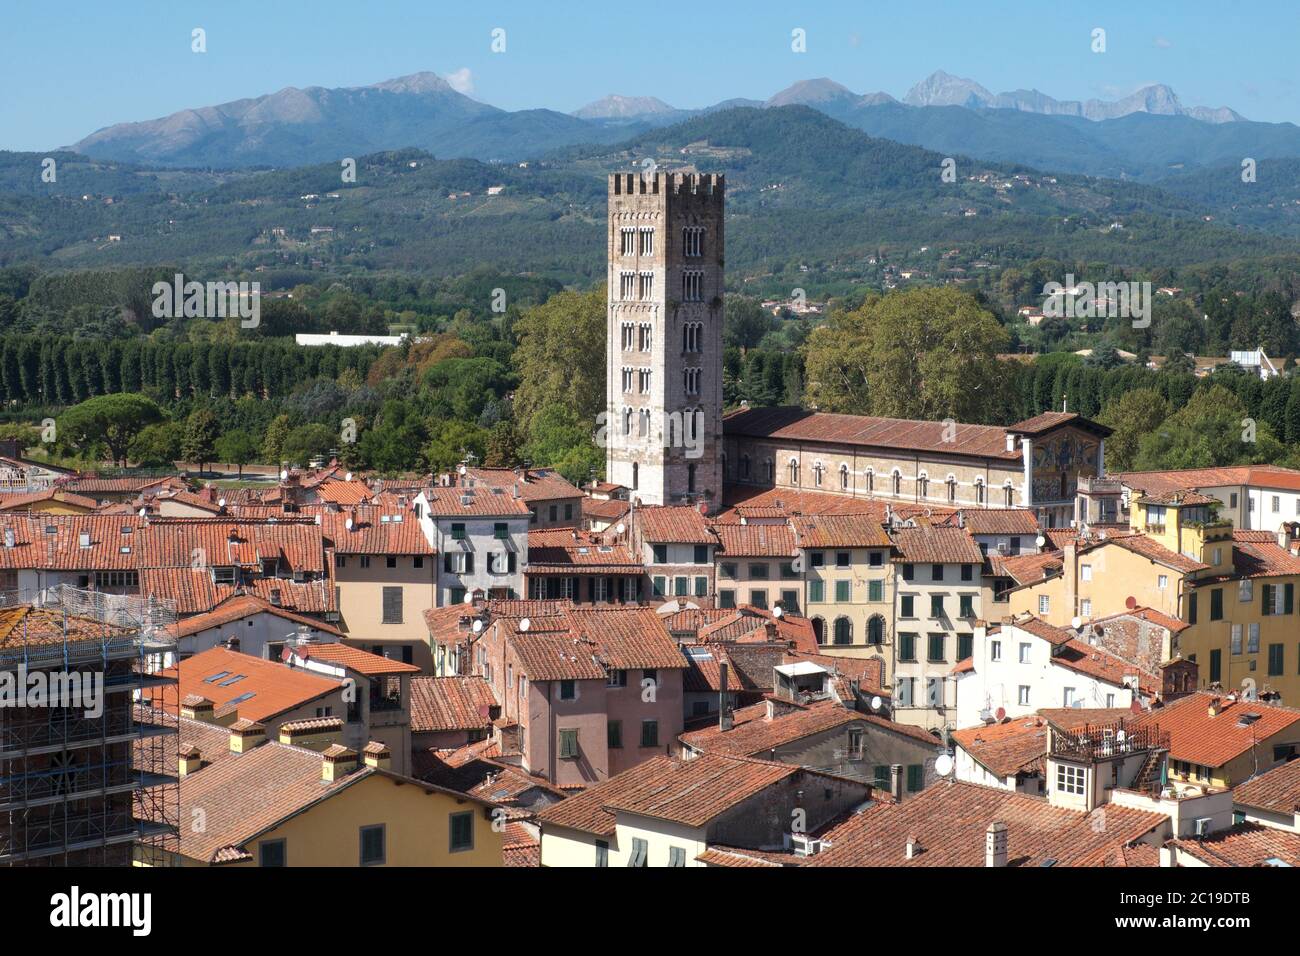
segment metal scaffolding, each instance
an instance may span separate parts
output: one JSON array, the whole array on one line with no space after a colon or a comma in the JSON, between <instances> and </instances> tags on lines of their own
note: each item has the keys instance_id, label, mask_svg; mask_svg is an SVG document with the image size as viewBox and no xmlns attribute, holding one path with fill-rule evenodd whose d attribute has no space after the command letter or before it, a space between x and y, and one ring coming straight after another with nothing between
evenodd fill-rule
<instances>
[{"instance_id":1,"label":"metal scaffolding","mask_svg":"<svg viewBox=\"0 0 1300 956\"><path fill-rule=\"evenodd\" d=\"M175 607L155 599L101 593L62 585L30 593L0 592L0 673L14 690L40 682L98 686L99 712L86 706L87 698L47 700L40 706L10 700L0 707L0 864L12 866L101 866L172 863L178 848L179 800L178 682L159 672L174 660L174 641L167 628L176 620Z\"/></svg>"}]
</instances>

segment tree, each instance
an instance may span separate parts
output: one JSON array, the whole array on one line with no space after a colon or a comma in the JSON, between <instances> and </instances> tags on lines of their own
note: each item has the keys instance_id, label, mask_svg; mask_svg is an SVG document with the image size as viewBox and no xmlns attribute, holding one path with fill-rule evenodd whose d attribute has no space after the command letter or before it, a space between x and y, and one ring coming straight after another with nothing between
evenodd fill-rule
<instances>
[{"instance_id":1,"label":"tree","mask_svg":"<svg viewBox=\"0 0 1300 956\"><path fill-rule=\"evenodd\" d=\"M451 419L439 422L431 431L430 439L423 452L426 466L435 473L450 471L468 455L473 454L480 462L485 458L487 432L473 423Z\"/></svg>"},{"instance_id":2,"label":"tree","mask_svg":"<svg viewBox=\"0 0 1300 956\"><path fill-rule=\"evenodd\" d=\"M572 483L580 485L588 481L593 467L598 475L603 473L604 450L592 441L592 429L569 407L559 404L551 404L540 410L529 433L529 439L522 451L523 456L539 466L553 467Z\"/></svg>"},{"instance_id":3,"label":"tree","mask_svg":"<svg viewBox=\"0 0 1300 956\"><path fill-rule=\"evenodd\" d=\"M1097 419L1099 423L1111 428L1114 432L1106 440L1106 464L1109 470L1123 471L1133 468L1142 437L1156 430L1170 413L1170 406L1155 389L1141 388L1123 394L1105 406Z\"/></svg>"},{"instance_id":4,"label":"tree","mask_svg":"<svg viewBox=\"0 0 1300 956\"><path fill-rule=\"evenodd\" d=\"M1244 404L1225 387L1217 384L1197 391L1185 405L1167 419L1156 430L1140 438L1136 466L1140 470L1155 470L1199 468L1273 461L1282 457L1283 448L1266 423L1251 419Z\"/></svg>"},{"instance_id":5,"label":"tree","mask_svg":"<svg viewBox=\"0 0 1300 956\"><path fill-rule=\"evenodd\" d=\"M217 459L227 464L232 463L237 464L239 477L242 478L242 470L243 466L252 462L258 454L258 447L255 438L248 431L241 429L235 429L224 434L216 440L215 449Z\"/></svg>"},{"instance_id":6,"label":"tree","mask_svg":"<svg viewBox=\"0 0 1300 956\"><path fill-rule=\"evenodd\" d=\"M144 428L163 419L164 414L157 404L140 394L116 393L91 398L65 411L56 423L59 440L80 451L85 451L102 443L115 463L125 466L131 443Z\"/></svg>"},{"instance_id":7,"label":"tree","mask_svg":"<svg viewBox=\"0 0 1300 956\"><path fill-rule=\"evenodd\" d=\"M1002 386L1006 378L995 356L1005 349L1009 337L996 318L968 294L947 287L915 289L867 299L858 310L842 315L811 335L805 349L808 399L823 410L873 414L889 417L937 420L949 417L966 422L993 421L1004 409L1005 397Z\"/></svg>"},{"instance_id":8,"label":"tree","mask_svg":"<svg viewBox=\"0 0 1300 956\"><path fill-rule=\"evenodd\" d=\"M262 449L263 460L278 465L284 458L284 444L288 437L291 429L290 420L287 415L280 414L268 424L263 440Z\"/></svg>"},{"instance_id":9,"label":"tree","mask_svg":"<svg viewBox=\"0 0 1300 956\"><path fill-rule=\"evenodd\" d=\"M144 427L132 442L129 448L129 458L140 466L172 468L182 456L183 427L176 422L162 422Z\"/></svg>"},{"instance_id":10,"label":"tree","mask_svg":"<svg viewBox=\"0 0 1300 956\"><path fill-rule=\"evenodd\" d=\"M520 381L514 396L515 419L526 434L530 432L533 418L546 405L556 403L572 408L579 418L594 422L596 415L605 408L606 332L606 306L604 285L585 293L561 292L523 313L515 327L519 340L513 359Z\"/></svg>"},{"instance_id":11,"label":"tree","mask_svg":"<svg viewBox=\"0 0 1300 956\"><path fill-rule=\"evenodd\" d=\"M206 464L215 458L215 444L220 435L220 425L213 413L208 408L200 408L192 412L186 423L182 449L182 454L186 460L198 464L200 474L204 469Z\"/></svg>"},{"instance_id":12,"label":"tree","mask_svg":"<svg viewBox=\"0 0 1300 956\"><path fill-rule=\"evenodd\" d=\"M759 345L765 335L774 328L776 323L773 315L763 309L760 302L748 297L731 295L726 297L724 308L723 335L724 347L747 349Z\"/></svg>"},{"instance_id":13,"label":"tree","mask_svg":"<svg viewBox=\"0 0 1300 956\"><path fill-rule=\"evenodd\" d=\"M294 464L306 465L314 458L328 454L337 440L338 435L335 429L323 424L308 424L294 429L285 437L281 449L281 457Z\"/></svg>"}]
</instances>

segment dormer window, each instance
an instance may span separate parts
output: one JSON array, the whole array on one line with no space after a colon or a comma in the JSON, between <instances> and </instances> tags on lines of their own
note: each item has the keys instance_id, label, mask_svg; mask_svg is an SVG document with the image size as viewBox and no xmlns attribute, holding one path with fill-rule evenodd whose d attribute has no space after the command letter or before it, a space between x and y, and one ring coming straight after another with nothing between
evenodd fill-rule
<instances>
[{"instance_id":1,"label":"dormer window","mask_svg":"<svg viewBox=\"0 0 1300 956\"><path fill-rule=\"evenodd\" d=\"M212 566L212 577L214 584L235 585L237 576L235 566Z\"/></svg>"}]
</instances>

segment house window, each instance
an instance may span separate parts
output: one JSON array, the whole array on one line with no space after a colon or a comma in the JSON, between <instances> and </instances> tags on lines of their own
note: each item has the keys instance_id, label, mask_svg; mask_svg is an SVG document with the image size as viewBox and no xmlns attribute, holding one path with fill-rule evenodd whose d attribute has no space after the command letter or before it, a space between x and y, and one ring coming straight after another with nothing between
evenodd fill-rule
<instances>
[{"instance_id":1,"label":"house window","mask_svg":"<svg viewBox=\"0 0 1300 956\"><path fill-rule=\"evenodd\" d=\"M1040 595L1038 601L1038 611L1039 615L1046 615L1050 613L1050 597L1047 595Z\"/></svg>"},{"instance_id":2,"label":"house window","mask_svg":"<svg viewBox=\"0 0 1300 956\"><path fill-rule=\"evenodd\" d=\"M945 614L943 595L930 595L930 618L943 618Z\"/></svg>"},{"instance_id":3,"label":"house window","mask_svg":"<svg viewBox=\"0 0 1300 956\"><path fill-rule=\"evenodd\" d=\"M835 581L835 601L838 603L847 603L851 601L851 582L846 580Z\"/></svg>"},{"instance_id":4,"label":"house window","mask_svg":"<svg viewBox=\"0 0 1300 956\"><path fill-rule=\"evenodd\" d=\"M824 601L824 582L818 580L808 582L809 593L809 599L810 603L819 603Z\"/></svg>"},{"instance_id":5,"label":"house window","mask_svg":"<svg viewBox=\"0 0 1300 956\"><path fill-rule=\"evenodd\" d=\"M599 868L604 868L608 867L609 842L598 839L595 843L595 866Z\"/></svg>"},{"instance_id":6,"label":"house window","mask_svg":"<svg viewBox=\"0 0 1300 956\"><path fill-rule=\"evenodd\" d=\"M937 663L945 661L945 635L940 633L930 633L928 636L928 650L927 657L928 661Z\"/></svg>"},{"instance_id":7,"label":"house window","mask_svg":"<svg viewBox=\"0 0 1300 956\"><path fill-rule=\"evenodd\" d=\"M403 588L399 586L383 586L382 591L382 624L403 624Z\"/></svg>"},{"instance_id":8,"label":"house window","mask_svg":"<svg viewBox=\"0 0 1300 956\"><path fill-rule=\"evenodd\" d=\"M911 618L915 616L914 609L914 603L915 599L914 595L900 595L900 616L904 618Z\"/></svg>"},{"instance_id":9,"label":"house window","mask_svg":"<svg viewBox=\"0 0 1300 956\"><path fill-rule=\"evenodd\" d=\"M1018 688L1018 704L1021 706L1029 706L1030 702L1030 687L1026 685L1020 685Z\"/></svg>"},{"instance_id":10,"label":"house window","mask_svg":"<svg viewBox=\"0 0 1300 956\"><path fill-rule=\"evenodd\" d=\"M453 540L466 540L466 527L464 523L453 523L451 526L451 536Z\"/></svg>"},{"instance_id":11,"label":"house window","mask_svg":"<svg viewBox=\"0 0 1300 956\"><path fill-rule=\"evenodd\" d=\"M719 607L725 609L730 609L735 607L735 590L731 589L727 589L718 591Z\"/></svg>"},{"instance_id":12,"label":"house window","mask_svg":"<svg viewBox=\"0 0 1300 956\"><path fill-rule=\"evenodd\" d=\"M670 846L669 851L669 867L673 868L686 867L684 847Z\"/></svg>"},{"instance_id":13,"label":"house window","mask_svg":"<svg viewBox=\"0 0 1300 956\"><path fill-rule=\"evenodd\" d=\"M652 561L656 564L663 564L667 563L667 544L654 544L652 547Z\"/></svg>"},{"instance_id":14,"label":"house window","mask_svg":"<svg viewBox=\"0 0 1300 956\"><path fill-rule=\"evenodd\" d=\"M643 868L647 866L648 843L645 839L637 838L633 838L632 843L632 850L628 860L628 867Z\"/></svg>"},{"instance_id":15,"label":"house window","mask_svg":"<svg viewBox=\"0 0 1300 956\"><path fill-rule=\"evenodd\" d=\"M575 729L562 729L558 730L559 740L558 756L563 759L577 758L579 752L578 743L578 731Z\"/></svg>"},{"instance_id":16,"label":"house window","mask_svg":"<svg viewBox=\"0 0 1300 956\"><path fill-rule=\"evenodd\" d=\"M959 617L968 619L974 617L973 604L973 595L968 595L964 594L959 596Z\"/></svg>"},{"instance_id":17,"label":"house window","mask_svg":"<svg viewBox=\"0 0 1300 956\"><path fill-rule=\"evenodd\" d=\"M474 846L474 813L469 811L450 814L450 852L460 852L472 850Z\"/></svg>"},{"instance_id":18,"label":"house window","mask_svg":"<svg viewBox=\"0 0 1300 956\"><path fill-rule=\"evenodd\" d=\"M259 850L259 867L283 867L287 865L286 840L282 839L261 841L258 846Z\"/></svg>"},{"instance_id":19,"label":"house window","mask_svg":"<svg viewBox=\"0 0 1300 956\"><path fill-rule=\"evenodd\" d=\"M610 720L607 724L607 747L610 749L621 749L623 745L622 738L622 726L620 720Z\"/></svg>"},{"instance_id":20,"label":"house window","mask_svg":"<svg viewBox=\"0 0 1300 956\"><path fill-rule=\"evenodd\" d=\"M1057 772L1056 787L1059 792L1080 796L1084 794L1085 786L1085 773L1084 768L1062 764L1057 764Z\"/></svg>"},{"instance_id":21,"label":"house window","mask_svg":"<svg viewBox=\"0 0 1300 956\"><path fill-rule=\"evenodd\" d=\"M1002 657L1001 650L1001 640L994 640L990 642L990 660L996 662L1001 661Z\"/></svg>"},{"instance_id":22,"label":"house window","mask_svg":"<svg viewBox=\"0 0 1300 956\"><path fill-rule=\"evenodd\" d=\"M659 743L659 726L657 720L642 720L641 725L640 747L644 748L657 747Z\"/></svg>"},{"instance_id":23,"label":"house window","mask_svg":"<svg viewBox=\"0 0 1300 956\"><path fill-rule=\"evenodd\" d=\"M360 865L364 866L384 864L386 855L385 838L385 825L364 826L360 828Z\"/></svg>"},{"instance_id":24,"label":"house window","mask_svg":"<svg viewBox=\"0 0 1300 956\"><path fill-rule=\"evenodd\" d=\"M848 645L852 643L852 623L847 617L841 617L836 619L834 626L834 643L837 645Z\"/></svg>"},{"instance_id":25,"label":"house window","mask_svg":"<svg viewBox=\"0 0 1300 956\"><path fill-rule=\"evenodd\" d=\"M709 563L709 552L708 545L695 545L693 549L693 563L698 564L705 564Z\"/></svg>"},{"instance_id":26,"label":"house window","mask_svg":"<svg viewBox=\"0 0 1300 956\"><path fill-rule=\"evenodd\" d=\"M923 764L909 764L907 767L907 786L908 792L919 792L923 787Z\"/></svg>"},{"instance_id":27,"label":"house window","mask_svg":"<svg viewBox=\"0 0 1300 956\"><path fill-rule=\"evenodd\" d=\"M750 598L749 602L752 606L763 609L767 609L767 591L765 590L754 590L750 591Z\"/></svg>"},{"instance_id":28,"label":"house window","mask_svg":"<svg viewBox=\"0 0 1300 956\"><path fill-rule=\"evenodd\" d=\"M1019 663L1024 664L1030 663L1031 659L1031 645L1026 642L1019 643Z\"/></svg>"},{"instance_id":29,"label":"house window","mask_svg":"<svg viewBox=\"0 0 1300 956\"><path fill-rule=\"evenodd\" d=\"M573 680L561 680L560 685L559 696L560 700L572 700L576 699L576 682Z\"/></svg>"},{"instance_id":30,"label":"house window","mask_svg":"<svg viewBox=\"0 0 1300 956\"><path fill-rule=\"evenodd\" d=\"M972 657L973 651L973 634L958 634L958 644L957 661L963 661Z\"/></svg>"},{"instance_id":31,"label":"house window","mask_svg":"<svg viewBox=\"0 0 1300 956\"><path fill-rule=\"evenodd\" d=\"M917 635L914 633L899 633L899 660L906 662L914 662L916 658L915 648Z\"/></svg>"}]
</instances>

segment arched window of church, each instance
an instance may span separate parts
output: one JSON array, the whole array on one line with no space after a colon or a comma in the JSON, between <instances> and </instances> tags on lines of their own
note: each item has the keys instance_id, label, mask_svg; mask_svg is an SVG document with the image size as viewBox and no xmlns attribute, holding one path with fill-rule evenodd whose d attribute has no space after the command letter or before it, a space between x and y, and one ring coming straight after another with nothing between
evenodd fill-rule
<instances>
[{"instance_id":1,"label":"arched window of church","mask_svg":"<svg viewBox=\"0 0 1300 956\"><path fill-rule=\"evenodd\" d=\"M850 485L849 476L849 470L847 464L842 463L839 468L840 480L840 486L841 490L848 490Z\"/></svg>"},{"instance_id":2,"label":"arched window of church","mask_svg":"<svg viewBox=\"0 0 1300 956\"><path fill-rule=\"evenodd\" d=\"M816 487L821 487L823 483L823 479L824 467L821 461L816 461L813 467L814 475L814 482Z\"/></svg>"},{"instance_id":3,"label":"arched window of church","mask_svg":"<svg viewBox=\"0 0 1300 956\"><path fill-rule=\"evenodd\" d=\"M894 470L891 475L891 485L892 483L891 494L896 497L901 497L901 475L898 470Z\"/></svg>"},{"instance_id":4,"label":"arched window of church","mask_svg":"<svg viewBox=\"0 0 1300 956\"><path fill-rule=\"evenodd\" d=\"M946 493L948 504L956 503L957 483L956 478L950 475L946 480Z\"/></svg>"},{"instance_id":5,"label":"arched window of church","mask_svg":"<svg viewBox=\"0 0 1300 956\"><path fill-rule=\"evenodd\" d=\"M789 472L789 483L793 486L798 486L799 482L799 466L797 460L792 458L789 462L788 468Z\"/></svg>"},{"instance_id":6,"label":"arched window of church","mask_svg":"<svg viewBox=\"0 0 1300 956\"><path fill-rule=\"evenodd\" d=\"M870 493L874 493L874 469L868 468L865 473L866 492Z\"/></svg>"},{"instance_id":7,"label":"arched window of church","mask_svg":"<svg viewBox=\"0 0 1300 956\"><path fill-rule=\"evenodd\" d=\"M765 480L770 484L774 484L774 460L768 457L765 461Z\"/></svg>"},{"instance_id":8,"label":"arched window of church","mask_svg":"<svg viewBox=\"0 0 1300 956\"><path fill-rule=\"evenodd\" d=\"M1004 486L1004 503L1005 507L1012 507L1014 503L1014 491L1012 483L1009 480Z\"/></svg>"},{"instance_id":9,"label":"arched window of church","mask_svg":"<svg viewBox=\"0 0 1300 956\"><path fill-rule=\"evenodd\" d=\"M632 466L632 490L638 490L639 486L639 463L633 461Z\"/></svg>"},{"instance_id":10,"label":"arched window of church","mask_svg":"<svg viewBox=\"0 0 1300 956\"><path fill-rule=\"evenodd\" d=\"M981 506L985 504L985 486L982 478L977 478L975 482L975 489L976 503Z\"/></svg>"},{"instance_id":11,"label":"arched window of church","mask_svg":"<svg viewBox=\"0 0 1300 956\"><path fill-rule=\"evenodd\" d=\"M928 476L923 472L918 479L918 491L919 497L923 499L928 497Z\"/></svg>"}]
</instances>

